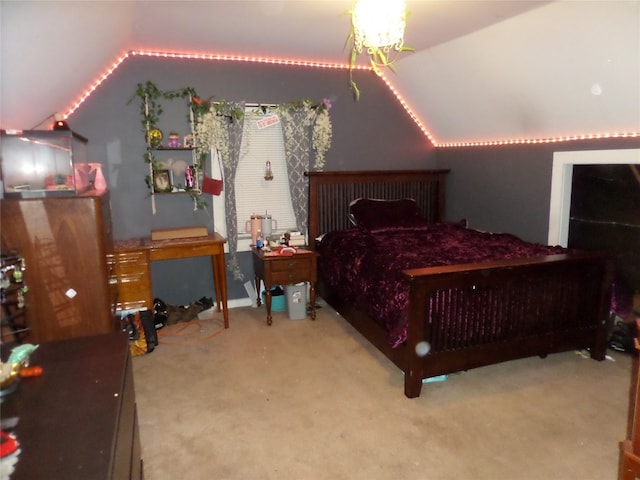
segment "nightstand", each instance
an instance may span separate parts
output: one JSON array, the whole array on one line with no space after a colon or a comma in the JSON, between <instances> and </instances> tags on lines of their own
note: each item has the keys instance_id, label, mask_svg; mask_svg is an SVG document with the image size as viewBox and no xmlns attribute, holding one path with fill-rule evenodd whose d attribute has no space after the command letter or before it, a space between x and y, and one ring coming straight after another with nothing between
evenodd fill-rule
<instances>
[{"instance_id":1,"label":"nightstand","mask_svg":"<svg viewBox=\"0 0 640 480\"><path fill-rule=\"evenodd\" d=\"M266 292L265 299L267 314L267 324L272 325L271 304L272 300L271 287L278 285L288 285L303 282L310 282L310 318L315 321L315 286L317 279L317 253L302 247L298 248L298 253L291 255L282 255L266 252L262 249L252 247L257 297L257 305L261 306L260 289L260 280L264 282Z\"/></svg>"}]
</instances>

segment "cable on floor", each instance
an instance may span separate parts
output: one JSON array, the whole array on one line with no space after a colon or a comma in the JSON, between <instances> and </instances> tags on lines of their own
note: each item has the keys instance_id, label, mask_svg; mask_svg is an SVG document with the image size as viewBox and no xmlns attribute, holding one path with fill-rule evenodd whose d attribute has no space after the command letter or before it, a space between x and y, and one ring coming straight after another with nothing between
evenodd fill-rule
<instances>
[{"instance_id":1,"label":"cable on floor","mask_svg":"<svg viewBox=\"0 0 640 480\"><path fill-rule=\"evenodd\" d=\"M177 323L172 325L168 325L157 331L161 345L185 345L201 343L217 336L225 330L223 320L216 318L206 318ZM213 330L210 334L207 330L207 324L217 324L220 328Z\"/></svg>"}]
</instances>

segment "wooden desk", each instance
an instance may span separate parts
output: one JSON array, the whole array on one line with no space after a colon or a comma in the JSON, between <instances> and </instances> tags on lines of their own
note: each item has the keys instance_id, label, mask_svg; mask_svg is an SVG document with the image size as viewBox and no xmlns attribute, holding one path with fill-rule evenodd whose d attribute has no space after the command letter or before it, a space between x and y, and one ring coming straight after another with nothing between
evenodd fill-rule
<instances>
[{"instance_id":1,"label":"wooden desk","mask_svg":"<svg viewBox=\"0 0 640 480\"><path fill-rule=\"evenodd\" d=\"M633 374L632 395L630 405L630 421L627 434L628 438L621 442L620 447L619 480L635 480L640 478L640 364L636 361L632 366L638 370ZM640 350L640 332L636 339L636 350ZM636 325L640 330L640 316L636 320Z\"/></svg>"},{"instance_id":2,"label":"wooden desk","mask_svg":"<svg viewBox=\"0 0 640 480\"><path fill-rule=\"evenodd\" d=\"M114 264L119 293L118 309L125 310L144 308L153 310L153 293L151 279L150 262L158 260L166 260L204 256L211 256L217 310L223 312L224 324L225 328L229 328L227 301L227 289L224 252L224 245L227 240L216 232L205 237L186 238L154 241L149 238L116 241L114 247Z\"/></svg>"}]
</instances>

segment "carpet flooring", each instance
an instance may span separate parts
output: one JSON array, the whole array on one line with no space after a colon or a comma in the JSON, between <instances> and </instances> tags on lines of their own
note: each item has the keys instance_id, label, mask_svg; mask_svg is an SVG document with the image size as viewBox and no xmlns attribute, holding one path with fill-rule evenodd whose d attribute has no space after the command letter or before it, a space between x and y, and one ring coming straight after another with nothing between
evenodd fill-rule
<instances>
[{"instance_id":1,"label":"carpet flooring","mask_svg":"<svg viewBox=\"0 0 640 480\"><path fill-rule=\"evenodd\" d=\"M231 309L229 330L224 330L219 317L161 331L160 344L153 353L133 359L139 421L146 480L350 479L503 480L616 480L618 471L619 442L626 437L633 362L631 356L609 351L611 359L600 363L571 352L514 361L449 376L444 382L424 384L421 397L409 400L403 394L403 374L329 307L320 308L316 320L289 320L285 314L274 314L273 326L266 326L264 307Z\"/></svg>"}]
</instances>

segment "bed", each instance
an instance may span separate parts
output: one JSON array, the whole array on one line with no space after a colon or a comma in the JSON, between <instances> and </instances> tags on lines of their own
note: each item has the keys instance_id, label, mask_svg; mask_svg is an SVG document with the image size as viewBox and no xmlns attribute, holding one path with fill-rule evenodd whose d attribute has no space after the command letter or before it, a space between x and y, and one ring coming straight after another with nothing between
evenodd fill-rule
<instances>
[{"instance_id":1,"label":"bed","mask_svg":"<svg viewBox=\"0 0 640 480\"><path fill-rule=\"evenodd\" d=\"M404 394L410 398L419 397L425 379L515 359L572 350L588 350L594 360L603 360L606 354L612 271L609 259L601 254L531 244L532 251L519 238L506 234L485 234L467 229L463 223L444 220L447 170L371 171L307 172L309 183L309 212L308 225L310 246L320 252L317 291L323 299L404 372ZM456 263L451 258L431 266L413 265L405 257L415 251L432 249L403 237L409 230L433 229L437 227L464 234L488 235L518 244L522 255L486 255L479 261ZM379 219L398 218L395 202L410 199L420 218L419 225L403 224L393 231L394 225L354 226L354 203L358 199L388 200L391 210L377 209ZM372 305L392 305L402 325L390 326ZM377 264L380 253L403 259L398 267ZM358 277L360 270L379 276L376 281ZM389 254L392 243L406 246L397 254ZM341 256L342 272L330 261ZM370 204L365 211L375 224L378 220L370 213ZM388 287L393 276L399 286ZM367 230L363 238L353 230ZM370 294L368 305L364 295L365 291ZM339 253L353 247L351 253Z\"/></svg>"}]
</instances>

